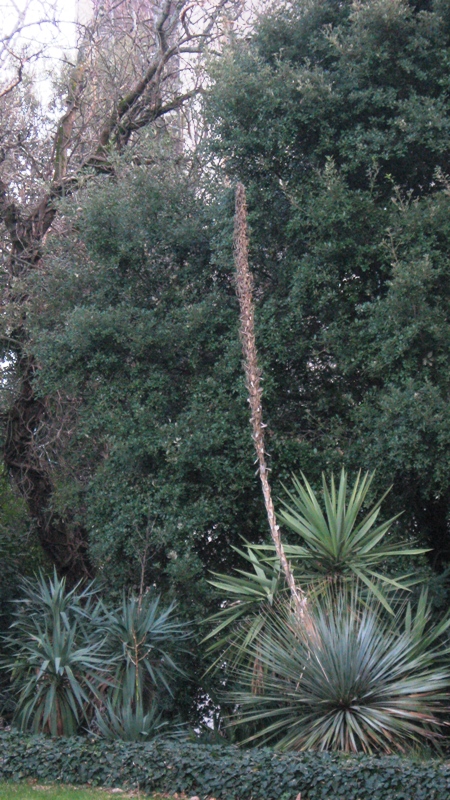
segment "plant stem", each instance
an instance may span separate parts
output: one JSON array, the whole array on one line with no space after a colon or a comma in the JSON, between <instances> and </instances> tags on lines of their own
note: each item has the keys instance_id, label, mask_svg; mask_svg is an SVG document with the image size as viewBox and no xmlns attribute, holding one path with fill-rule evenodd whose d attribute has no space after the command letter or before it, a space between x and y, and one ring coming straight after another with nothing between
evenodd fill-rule
<instances>
[{"instance_id":1,"label":"plant stem","mask_svg":"<svg viewBox=\"0 0 450 800\"><path fill-rule=\"evenodd\" d=\"M236 189L234 237L234 248L236 275L236 289L240 307L240 336L244 359L244 368L251 412L252 435L257 456L258 468L271 535L280 564L290 591L293 603L299 617L304 617L306 603L306 594L296 583L290 564L286 557L277 523L272 499L265 454L264 431L262 408L261 372L258 363L254 324L253 279L249 268L248 253L247 210L245 188L242 183L238 183Z\"/></svg>"}]
</instances>

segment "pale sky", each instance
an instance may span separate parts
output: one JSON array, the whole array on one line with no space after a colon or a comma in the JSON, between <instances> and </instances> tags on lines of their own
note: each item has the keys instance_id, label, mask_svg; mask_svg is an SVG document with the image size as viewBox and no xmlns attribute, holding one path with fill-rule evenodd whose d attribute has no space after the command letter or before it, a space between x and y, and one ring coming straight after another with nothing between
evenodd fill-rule
<instances>
[{"instance_id":1,"label":"pale sky","mask_svg":"<svg viewBox=\"0 0 450 800\"><path fill-rule=\"evenodd\" d=\"M32 60L34 73L42 85L42 91L45 96L47 76L63 57L66 52L70 56L76 44L76 20L79 15L79 9L88 4L89 0L29 0L0 0L0 42L8 37L20 26L20 31L13 41L16 47L25 46L31 55L42 53ZM4 50L2 59L0 54L0 69L14 68L14 58Z\"/></svg>"}]
</instances>

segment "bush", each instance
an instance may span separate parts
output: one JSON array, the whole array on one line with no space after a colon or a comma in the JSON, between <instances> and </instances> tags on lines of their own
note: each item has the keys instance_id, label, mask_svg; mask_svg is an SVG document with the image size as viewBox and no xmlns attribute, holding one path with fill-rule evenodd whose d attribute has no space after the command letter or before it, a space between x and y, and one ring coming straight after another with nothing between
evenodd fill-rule
<instances>
[{"instance_id":1,"label":"bush","mask_svg":"<svg viewBox=\"0 0 450 800\"><path fill-rule=\"evenodd\" d=\"M376 753L403 753L413 750L426 741L437 744L443 739L442 718L448 711L450 676L448 660L449 650L445 639L450 623L448 616L434 626L426 592L422 592L415 610L407 603L399 606L394 616L388 615L381 601L356 585L331 589L308 599L307 617L299 621L286 604L279 603L266 611L264 628L256 640L247 646L247 632L236 630L235 637L252 658L235 672L241 686L227 695L235 705L234 723L259 726L246 741L260 737L259 743L275 745L281 751L313 750Z\"/></svg>"},{"instance_id":2,"label":"bush","mask_svg":"<svg viewBox=\"0 0 450 800\"><path fill-rule=\"evenodd\" d=\"M55 571L52 580L41 574L37 580L23 579L22 584L24 595L18 603L9 635L1 638L8 651L2 664L10 675L17 702L13 723L23 730L44 731L56 735L70 736L77 733L82 723L87 724L99 695L99 687L105 680L106 663L103 643L91 622L100 608L92 585L83 589L79 583L71 590L67 590L65 578L59 579Z\"/></svg>"},{"instance_id":3,"label":"bush","mask_svg":"<svg viewBox=\"0 0 450 800\"><path fill-rule=\"evenodd\" d=\"M83 589L80 583L68 591L65 578L59 579L55 571L52 580L41 574L37 580L22 580L23 598L18 602L9 635L1 637L8 653L2 661L5 671L10 673L17 704L12 724L22 730L53 735L72 736L79 732L82 725L89 726L95 714L97 726L104 735L138 739L138 734L154 735L161 726L157 706L161 692L171 693L170 681L174 673L181 673L168 651L189 635L186 625L177 621L173 614L174 604L165 609L161 607L159 597L125 598L118 609L108 610L98 598L93 584Z\"/></svg>"},{"instance_id":4,"label":"bush","mask_svg":"<svg viewBox=\"0 0 450 800\"><path fill-rule=\"evenodd\" d=\"M438 761L422 763L396 756L377 757L314 753L281 755L268 748L241 751L234 747L160 741L145 743L106 742L87 738L52 739L41 736L25 737L15 732L0 733L0 778L6 780L33 778L43 781L59 781L73 784L88 783L96 786L134 788L147 792L178 793L229 800L293 800L301 793L302 800L445 800L450 797L450 766Z\"/></svg>"}]
</instances>

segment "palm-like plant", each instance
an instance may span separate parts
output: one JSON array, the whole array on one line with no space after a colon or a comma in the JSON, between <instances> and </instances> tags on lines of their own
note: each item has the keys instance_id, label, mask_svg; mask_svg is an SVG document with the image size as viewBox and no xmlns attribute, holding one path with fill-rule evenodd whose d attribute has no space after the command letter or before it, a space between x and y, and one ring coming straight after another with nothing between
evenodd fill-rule
<instances>
[{"instance_id":1,"label":"palm-like plant","mask_svg":"<svg viewBox=\"0 0 450 800\"><path fill-rule=\"evenodd\" d=\"M349 493L347 474L343 468L338 488L332 475L329 485L323 474L323 507L303 474L303 483L293 477L293 491L287 492L291 502L282 501L284 508L279 514L279 519L302 539L302 544L285 544L285 552L294 562L296 573L303 584L318 586L349 579L363 582L387 609L391 610L381 586L386 589L405 590L412 582L409 574L395 579L384 574L379 570L391 559L398 556L414 556L426 553L426 549L412 548L400 542L386 542L385 536L399 515L377 525L381 505L388 491L367 511L362 511L374 476L358 474L353 487Z\"/></svg>"},{"instance_id":2,"label":"palm-like plant","mask_svg":"<svg viewBox=\"0 0 450 800\"><path fill-rule=\"evenodd\" d=\"M83 590L78 586L67 592L64 578L59 580L55 572L53 580L47 580L41 575L36 582L23 580L24 598L20 601L10 633L4 640L11 655L7 657L5 664L17 693L17 706L13 722L23 729L30 729L34 732L46 731L52 734L69 736L75 733L83 721L87 722L93 701L98 697L100 680L104 680L105 660L100 637L89 623L90 615L98 607L92 585Z\"/></svg>"},{"instance_id":3,"label":"palm-like plant","mask_svg":"<svg viewBox=\"0 0 450 800\"><path fill-rule=\"evenodd\" d=\"M174 615L175 603L170 604L167 608L161 608L160 598L147 595L142 597L123 597L121 606L113 611L105 610L104 627L106 638L106 646L110 660L114 665L114 685L111 696L112 706L121 707L125 697L136 709L141 703L145 714L151 706L156 693L163 688L171 693L171 679L176 672L183 673L172 658L172 650L180 648L180 642L188 638L190 634L187 625L179 621Z\"/></svg>"},{"instance_id":4,"label":"palm-like plant","mask_svg":"<svg viewBox=\"0 0 450 800\"><path fill-rule=\"evenodd\" d=\"M120 706L114 706L109 699L102 710L96 709L96 725L101 737L112 740L119 739L126 741L149 741L163 735L167 736L169 723L163 719L156 702L150 704L147 711L144 711L143 701L132 702L132 698L124 699Z\"/></svg>"},{"instance_id":5,"label":"palm-like plant","mask_svg":"<svg viewBox=\"0 0 450 800\"><path fill-rule=\"evenodd\" d=\"M283 501L284 509L278 514L279 520L302 539L302 544L284 543L284 551L291 560L298 583L313 593L326 589L330 583L337 585L347 581L361 581L392 614L386 590L405 591L414 582L408 574L393 579L380 571L395 556L415 556L425 553L426 549L412 548L404 543L386 542L385 538L398 515L381 524L377 524L381 506L387 492L364 514L364 507L374 476L359 474L349 493L347 473L342 469L338 489L332 475L329 486L323 475L323 507L305 477L302 484L297 478L293 477L293 491L286 491L292 503ZM253 572L237 568L237 575L214 574L214 579L209 582L221 591L226 599L222 610L209 619L217 624L205 639L215 639L212 650L232 644L235 659L257 637L264 624L265 612L285 590L279 563L272 544L247 544L247 552L234 548L253 567ZM236 624L247 629L238 651L235 645L236 638L233 631Z\"/></svg>"},{"instance_id":6,"label":"palm-like plant","mask_svg":"<svg viewBox=\"0 0 450 800\"><path fill-rule=\"evenodd\" d=\"M70 624L70 620L76 617L80 624L90 625L93 618L101 612L101 605L98 599L98 591L93 583L83 587L80 582L70 590L67 589L65 578L59 579L55 569L52 578L46 577L40 572L36 579L23 578L21 582L22 594L21 599L15 601L16 609L15 620L11 626L13 630L19 628L32 634L35 630L36 620L41 621L46 620L47 624L51 621L68 628Z\"/></svg>"},{"instance_id":7,"label":"palm-like plant","mask_svg":"<svg viewBox=\"0 0 450 800\"><path fill-rule=\"evenodd\" d=\"M311 625L303 626L285 606L274 609L262 634L249 650L262 666L256 688L252 665L244 662L238 676L249 688L234 693L232 698L241 711L238 722L259 726L259 732L252 737L274 742L280 750L303 750L307 749L382 752L402 751L423 739L437 740L440 723L437 715L448 707L450 671L442 662L448 651L440 642L450 623L449 618L434 627L430 626L430 612L423 594L414 614L409 605L393 617L389 616L376 598L362 598L359 588L325 592L316 598L309 610Z\"/></svg>"},{"instance_id":8,"label":"palm-like plant","mask_svg":"<svg viewBox=\"0 0 450 800\"><path fill-rule=\"evenodd\" d=\"M236 665L248 647L257 639L264 627L265 621L265 610L271 608L283 589L283 583L278 560L264 560L260 558L251 545L247 545L247 553L233 546L236 552L251 565L253 571L237 569L238 576L213 573L215 579L208 581L226 596L228 601L222 609L206 621L216 623L214 629L205 637L204 642L214 638L210 651L226 648L226 654L222 653L210 669L225 658ZM241 631L246 630L240 647L236 648L235 644L233 631L238 624ZM222 634L218 640L218 634Z\"/></svg>"}]
</instances>

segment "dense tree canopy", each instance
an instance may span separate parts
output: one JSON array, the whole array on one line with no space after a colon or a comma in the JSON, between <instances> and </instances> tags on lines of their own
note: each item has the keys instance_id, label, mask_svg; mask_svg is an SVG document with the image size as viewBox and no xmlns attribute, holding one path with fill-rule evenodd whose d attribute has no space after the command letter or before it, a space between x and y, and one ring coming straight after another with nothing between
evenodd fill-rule
<instances>
[{"instance_id":1,"label":"dense tree canopy","mask_svg":"<svg viewBox=\"0 0 450 800\"><path fill-rule=\"evenodd\" d=\"M237 176L247 184L252 201L253 261L261 292L259 315L275 468L301 467L310 474L343 461L353 468L376 468L379 485L394 483L391 504L407 511L402 523L434 548L433 563L442 566L448 559L449 464L448 453L449 414L448 223L449 101L448 97L449 3L377 2L354 4L345 2L291 3L262 19L253 41L237 44L217 67L208 110L213 148L220 156L230 177Z\"/></svg>"},{"instance_id":2,"label":"dense tree canopy","mask_svg":"<svg viewBox=\"0 0 450 800\"><path fill-rule=\"evenodd\" d=\"M260 512L252 471L250 435L246 433L245 393L241 382L236 303L229 277L213 260L211 248L211 219L182 169L123 169L116 186L101 182L83 198L82 209L74 214L72 234L50 254L50 274L37 278L34 347L40 361L39 391L52 396L63 389L68 410L76 419L75 432L55 467L56 501L64 508L76 508L89 528L92 556L101 575L118 588L138 582L144 553L147 560L146 582L184 598L186 608L201 601L204 568L230 558L226 542L252 532Z\"/></svg>"},{"instance_id":3,"label":"dense tree canopy","mask_svg":"<svg viewBox=\"0 0 450 800\"><path fill-rule=\"evenodd\" d=\"M293 472L303 471L316 489L323 470L376 470L374 494L394 485L384 509L387 516L404 510L396 531L432 549L429 566L441 574L450 560L450 418L448 402L450 383L450 176L450 2L297 0L262 15L252 36L234 39L211 67L211 84L205 96L205 143L199 158L181 154L168 135L150 133L132 155L115 153L108 174L85 174L70 199L58 199L59 224L49 233L40 267L26 272L15 291L26 311L26 336L20 347L32 360L32 389L42 414L30 435L51 483L45 514L64 522L66 531L87 531L89 558L109 595L143 583L178 601L182 617L202 617L218 603L207 581L210 570L225 571L237 563L231 545L265 539L267 523L255 473L238 334L238 305L234 293L232 240L233 186L240 179L248 190L259 349L263 374L267 442L275 497ZM14 368L5 393L14 396Z\"/></svg>"}]
</instances>

